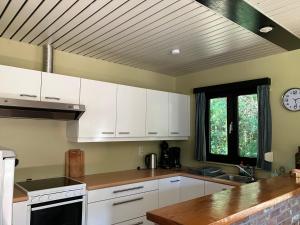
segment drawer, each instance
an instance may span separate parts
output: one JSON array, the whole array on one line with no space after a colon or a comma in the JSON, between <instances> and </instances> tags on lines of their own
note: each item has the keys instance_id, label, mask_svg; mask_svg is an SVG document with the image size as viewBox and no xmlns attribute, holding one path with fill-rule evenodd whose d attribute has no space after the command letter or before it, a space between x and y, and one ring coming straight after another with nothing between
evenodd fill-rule
<instances>
[{"instance_id":1,"label":"drawer","mask_svg":"<svg viewBox=\"0 0 300 225\"><path fill-rule=\"evenodd\" d=\"M156 180L151 180L153 181L149 181L130 184L112 187L94 190L88 192L88 203L90 203L104 200L116 198L140 193L156 190L158 189L158 181Z\"/></svg>"},{"instance_id":2,"label":"drawer","mask_svg":"<svg viewBox=\"0 0 300 225\"><path fill-rule=\"evenodd\" d=\"M119 223L125 221L131 220L133 218L137 218L145 216L146 212L158 208L158 191L152 191L144 193L129 196L121 197L119 198L96 202L88 204L88 208L87 225L109 225Z\"/></svg>"},{"instance_id":3,"label":"drawer","mask_svg":"<svg viewBox=\"0 0 300 225\"><path fill-rule=\"evenodd\" d=\"M148 220L147 219L145 216L143 217L138 218L123 222L115 224L116 225L154 225L154 223Z\"/></svg>"}]
</instances>

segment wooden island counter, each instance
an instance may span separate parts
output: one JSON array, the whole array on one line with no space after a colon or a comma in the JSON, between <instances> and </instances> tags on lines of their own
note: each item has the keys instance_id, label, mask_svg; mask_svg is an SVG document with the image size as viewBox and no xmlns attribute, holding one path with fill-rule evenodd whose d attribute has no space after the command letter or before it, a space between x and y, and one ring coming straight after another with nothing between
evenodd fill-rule
<instances>
[{"instance_id":1,"label":"wooden island counter","mask_svg":"<svg viewBox=\"0 0 300 225\"><path fill-rule=\"evenodd\" d=\"M262 224L260 225L269 224L275 225L280 224L297 224L300 220L300 183L296 183L296 178L294 178L287 175L261 180L257 182L236 187L230 190L227 190L210 195L173 205L151 211L147 213L147 219L161 225L183 225L226 224Z\"/></svg>"}]
</instances>

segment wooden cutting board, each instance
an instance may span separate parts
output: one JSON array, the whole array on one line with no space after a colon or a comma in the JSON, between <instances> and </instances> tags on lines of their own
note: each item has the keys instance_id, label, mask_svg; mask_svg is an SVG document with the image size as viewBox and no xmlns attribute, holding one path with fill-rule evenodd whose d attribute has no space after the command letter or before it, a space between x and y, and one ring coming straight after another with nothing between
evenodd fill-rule
<instances>
[{"instance_id":1,"label":"wooden cutting board","mask_svg":"<svg viewBox=\"0 0 300 225\"><path fill-rule=\"evenodd\" d=\"M71 149L65 153L65 172L67 177L75 178L82 177L85 175L84 166L84 152L79 149Z\"/></svg>"}]
</instances>

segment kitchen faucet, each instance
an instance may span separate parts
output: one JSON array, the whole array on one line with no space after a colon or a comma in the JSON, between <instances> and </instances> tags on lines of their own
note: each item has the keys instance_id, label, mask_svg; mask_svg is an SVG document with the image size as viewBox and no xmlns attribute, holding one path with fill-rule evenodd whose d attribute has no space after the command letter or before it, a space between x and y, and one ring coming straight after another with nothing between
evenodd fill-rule
<instances>
[{"instance_id":1,"label":"kitchen faucet","mask_svg":"<svg viewBox=\"0 0 300 225\"><path fill-rule=\"evenodd\" d=\"M240 171L241 172L245 174L252 179L251 180L251 181L255 181L256 180L255 175L255 168L253 167L249 167L248 165L247 169L243 167L240 165L235 165L235 167L237 167Z\"/></svg>"}]
</instances>

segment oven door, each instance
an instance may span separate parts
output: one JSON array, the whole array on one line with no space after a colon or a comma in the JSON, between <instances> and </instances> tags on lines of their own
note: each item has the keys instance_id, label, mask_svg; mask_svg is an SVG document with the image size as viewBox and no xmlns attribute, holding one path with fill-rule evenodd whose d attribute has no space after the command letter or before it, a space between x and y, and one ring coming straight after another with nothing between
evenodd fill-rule
<instances>
[{"instance_id":1,"label":"oven door","mask_svg":"<svg viewBox=\"0 0 300 225\"><path fill-rule=\"evenodd\" d=\"M84 197L76 197L72 198L54 201L43 203L31 205L30 221L29 225L84 225Z\"/></svg>"}]
</instances>

